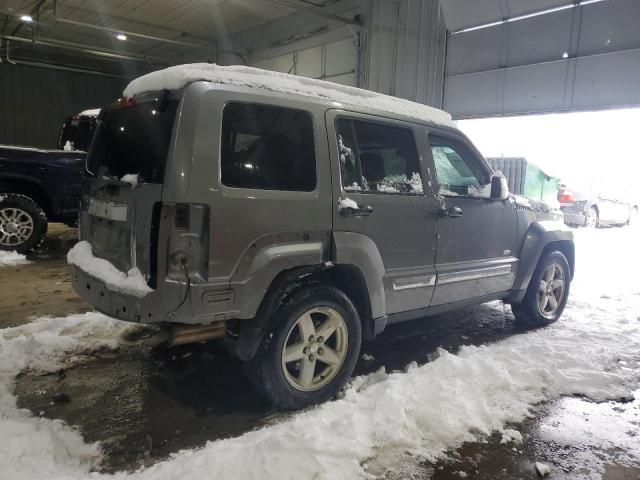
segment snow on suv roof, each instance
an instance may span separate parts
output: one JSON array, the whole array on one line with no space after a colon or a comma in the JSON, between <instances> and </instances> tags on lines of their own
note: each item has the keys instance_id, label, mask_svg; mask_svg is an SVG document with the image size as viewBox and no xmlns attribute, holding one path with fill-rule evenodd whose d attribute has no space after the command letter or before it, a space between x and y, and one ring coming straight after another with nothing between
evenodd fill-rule
<instances>
[{"instance_id":1,"label":"snow on suv roof","mask_svg":"<svg viewBox=\"0 0 640 480\"><path fill-rule=\"evenodd\" d=\"M449 114L441 110L421 104L367 90L342 85L331 82L243 66L223 66L205 63L196 63L174 66L147 74L131 81L122 94L127 98L146 92L165 90L178 90L195 81L208 81L225 85L240 86L263 89L271 91L325 99L363 108L387 112L423 121L427 121L451 127L455 127Z\"/></svg>"}]
</instances>

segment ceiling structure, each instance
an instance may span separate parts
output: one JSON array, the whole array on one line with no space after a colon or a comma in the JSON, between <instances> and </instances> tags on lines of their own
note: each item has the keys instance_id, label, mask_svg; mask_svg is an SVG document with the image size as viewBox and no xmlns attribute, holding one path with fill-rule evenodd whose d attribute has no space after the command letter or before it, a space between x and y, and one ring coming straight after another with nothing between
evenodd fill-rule
<instances>
[{"instance_id":1,"label":"ceiling structure","mask_svg":"<svg viewBox=\"0 0 640 480\"><path fill-rule=\"evenodd\" d=\"M185 54L198 51L200 61L215 61L219 52L217 40L302 10L309 10L332 17L322 9L337 0L113 0L107 2L98 0L0 0L0 35L2 39L1 60L21 60L46 62L92 69L105 72L116 72L129 69L153 68L182 62ZM237 63L246 63L241 51L237 54ZM30 15L34 21L26 22L20 18L25 15Z\"/></svg>"},{"instance_id":2,"label":"ceiling structure","mask_svg":"<svg viewBox=\"0 0 640 480\"><path fill-rule=\"evenodd\" d=\"M640 0L440 0L449 32L447 43L444 107L457 118L465 118L557 112L640 106L640 36L637 29L640 16Z\"/></svg>"}]
</instances>

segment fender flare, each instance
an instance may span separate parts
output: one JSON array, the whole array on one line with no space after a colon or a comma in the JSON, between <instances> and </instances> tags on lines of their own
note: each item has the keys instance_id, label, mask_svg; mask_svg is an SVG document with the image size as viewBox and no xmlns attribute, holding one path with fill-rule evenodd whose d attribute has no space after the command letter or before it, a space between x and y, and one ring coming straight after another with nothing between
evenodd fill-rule
<instances>
[{"instance_id":1,"label":"fender flare","mask_svg":"<svg viewBox=\"0 0 640 480\"><path fill-rule=\"evenodd\" d=\"M334 232L331 259L337 266L344 265L359 270L365 284L369 301L370 318L362 318L366 337L372 339L384 326L384 322L378 326L375 319L386 319L386 307L383 280L384 268L379 251L371 239L365 235L349 232ZM326 263L312 253L308 260L315 259L307 265L301 266L288 265L289 269L282 269L272 280L266 294L261 302L254 318L243 326L234 348L235 354L244 362L254 357L274 312L282 301L298 286L302 286L306 280L313 281L315 274L331 270L333 265ZM276 262L281 267L288 263ZM315 255L321 254L319 248ZM262 260L255 259L262 265Z\"/></svg>"},{"instance_id":2,"label":"fender flare","mask_svg":"<svg viewBox=\"0 0 640 480\"><path fill-rule=\"evenodd\" d=\"M575 272L575 250L572 232L562 221L546 220L533 222L528 228L521 251L518 272L512 288L512 294L505 300L509 303L520 303L524 297L538 262L545 252L552 249L561 251L567 258L570 267L572 280Z\"/></svg>"}]
</instances>

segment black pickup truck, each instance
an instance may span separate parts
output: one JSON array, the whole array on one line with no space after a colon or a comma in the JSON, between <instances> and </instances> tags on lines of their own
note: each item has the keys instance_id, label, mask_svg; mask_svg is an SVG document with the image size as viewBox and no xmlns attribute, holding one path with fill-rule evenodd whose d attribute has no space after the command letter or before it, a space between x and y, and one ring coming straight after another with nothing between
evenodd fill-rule
<instances>
[{"instance_id":1,"label":"black pickup truck","mask_svg":"<svg viewBox=\"0 0 640 480\"><path fill-rule=\"evenodd\" d=\"M51 150L8 145L0 145L0 250L13 250L19 253L26 253L38 246L46 235L48 221L65 223L72 226L76 224L81 193L80 183L85 164L86 153L95 129L97 111L90 110L66 119L63 124L58 137L57 148Z\"/></svg>"}]
</instances>

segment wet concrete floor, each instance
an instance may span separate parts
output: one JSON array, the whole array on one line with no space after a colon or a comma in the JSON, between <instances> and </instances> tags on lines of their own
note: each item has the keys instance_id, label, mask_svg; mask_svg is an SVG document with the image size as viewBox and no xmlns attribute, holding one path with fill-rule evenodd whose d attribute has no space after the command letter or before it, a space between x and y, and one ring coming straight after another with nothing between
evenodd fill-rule
<instances>
[{"instance_id":1,"label":"wet concrete floor","mask_svg":"<svg viewBox=\"0 0 640 480\"><path fill-rule=\"evenodd\" d=\"M253 392L243 374L240 362L230 357L222 344L208 343L165 350L125 347L116 352L96 355L93 361L50 375L23 375L17 379L16 389L19 405L47 418L59 418L79 428L87 441L101 441L106 454L101 470L107 472L135 469L158 461L179 450L199 447L212 440L234 436L278 421L291 414L276 411ZM485 443L468 443L435 465L412 465L386 475L389 479L430 478L437 480L462 478L495 479L536 478L534 462L545 462L552 470L547 478L570 479L640 479L640 394L638 390L633 400L597 404L578 398L565 398L537 407L534 418L512 427L522 432L525 442L500 444L501 435L494 435ZM491 343L521 332L513 324L511 310L498 302L433 317L391 326L376 341L365 344L362 351L374 359L359 361L356 374L366 374L384 366L387 371L399 370L411 362L425 363L439 346L453 352L462 345ZM53 265L46 259L35 259L36 263L28 266L40 271L44 279ZM42 302L61 293L45 291L38 296ZM71 288L66 283L54 290ZM77 311L87 308L79 302ZM32 311L25 309L25 319Z\"/></svg>"}]
</instances>

